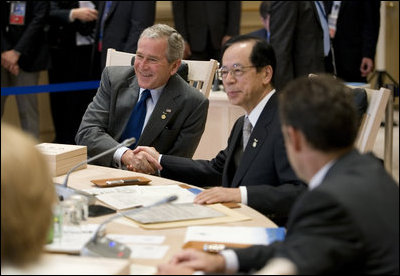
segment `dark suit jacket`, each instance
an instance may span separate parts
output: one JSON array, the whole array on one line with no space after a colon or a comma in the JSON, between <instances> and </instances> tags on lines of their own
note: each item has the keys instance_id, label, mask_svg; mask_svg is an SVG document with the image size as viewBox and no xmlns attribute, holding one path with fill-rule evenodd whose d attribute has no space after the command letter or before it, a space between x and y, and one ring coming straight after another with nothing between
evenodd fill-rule
<instances>
[{"instance_id":1,"label":"dark suit jacket","mask_svg":"<svg viewBox=\"0 0 400 276\"><path fill-rule=\"evenodd\" d=\"M119 51L135 53L137 49L137 43L142 32L146 28L154 24L155 16L155 1L113 1L107 18L104 24L104 30L102 43L101 62L101 68L104 69L107 53L107 48L113 48ZM104 9L105 1L99 1L99 19L96 28L96 34L95 49L97 52L97 45L99 36L101 19Z\"/></svg>"},{"instance_id":2,"label":"dark suit jacket","mask_svg":"<svg viewBox=\"0 0 400 276\"><path fill-rule=\"evenodd\" d=\"M324 55L323 32L316 7L314 1L272 1L270 12L270 42L274 49L277 61L277 65L275 75L275 86L279 91L291 80L301 76L306 76L310 73L319 73L324 72Z\"/></svg>"},{"instance_id":3,"label":"dark suit jacket","mask_svg":"<svg viewBox=\"0 0 400 276\"><path fill-rule=\"evenodd\" d=\"M69 16L72 9L79 8L79 1L50 1L51 6L48 20L49 28L48 34L50 49L51 65L48 71L49 79L49 83L58 83L82 81L87 81L95 79L91 74L91 58L92 44L78 46L76 42L76 37L77 33L86 36L90 35L93 37L96 20L89 22L83 22L77 19L71 22ZM52 116L55 130L55 143L70 144L75 144L75 136L88 105L92 100L97 90L93 89L91 90L56 93L50 93L50 100Z\"/></svg>"},{"instance_id":4,"label":"dark suit jacket","mask_svg":"<svg viewBox=\"0 0 400 276\"><path fill-rule=\"evenodd\" d=\"M175 74L169 80L164 88L151 116L138 141L138 145L155 147L161 153L189 157L193 156L205 127L208 109L208 100L196 89L190 86L180 77ZM111 66L104 69L100 86L94 100L88 107L76 136L76 143L88 146L88 155L93 156L117 145L130 117L132 111L138 99L139 88L137 80L133 73L134 69L130 66ZM106 166L113 166L113 153L96 160L95 164ZM162 119L163 113L167 118Z\"/></svg>"},{"instance_id":5,"label":"dark suit jacket","mask_svg":"<svg viewBox=\"0 0 400 276\"><path fill-rule=\"evenodd\" d=\"M289 219L286 238L284 242L273 244L269 246L257 246L242 250L237 250L241 270L247 270L252 268L259 269L272 257L285 257L294 262L298 269L298 274L329 274L340 275L345 273L356 274L373 274L382 275L399 273L399 187L386 172L381 163L372 156L360 155L357 151L353 150L338 160L328 172L322 183L314 189L303 194L293 207Z\"/></svg>"},{"instance_id":6,"label":"dark suit jacket","mask_svg":"<svg viewBox=\"0 0 400 276\"><path fill-rule=\"evenodd\" d=\"M79 20L75 20L72 22L69 21L69 15L71 10L75 8L79 8L79 1L51 1L50 4L49 20L48 21L49 25L49 29L48 33L49 43L52 48L65 49L76 48L76 34L77 32L83 35L91 35L93 32L96 24L96 20L89 22L83 22Z\"/></svg>"},{"instance_id":7,"label":"dark suit jacket","mask_svg":"<svg viewBox=\"0 0 400 276\"><path fill-rule=\"evenodd\" d=\"M175 27L176 29L190 45L192 51L200 52L205 50L207 45L206 45L208 33L209 32L214 50L215 49L221 49L221 45L222 39L225 35L234 36L239 34L240 23L241 5L241 1L172 1Z\"/></svg>"},{"instance_id":8,"label":"dark suit jacket","mask_svg":"<svg viewBox=\"0 0 400 276\"><path fill-rule=\"evenodd\" d=\"M49 65L49 56L44 29L50 6L48 2L44 1L25 1L26 5L24 23L23 25L14 25L9 23L10 13L10 1L1 1L1 52L7 51L13 49L21 53L18 63L21 69L27 72L35 72L47 69Z\"/></svg>"},{"instance_id":9,"label":"dark suit jacket","mask_svg":"<svg viewBox=\"0 0 400 276\"><path fill-rule=\"evenodd\" d=\"M336 34L333 40L333 45L337 70L337 76L346 81L355 81L366 82L365 78L361 77L360 68L362 58L367 57L374 60L379 32L380 22L380 1L342 1L340 7Z\"/></svg>"},{"instance_id":10,"label":"dark suit jacket","mask_svg":"<svg viewBox=\"0 0 400 276\"><path fill-rule=\"evenodd\" d=\"M161 162L162 167L161 176L200 186L214 186L233 187L246 186L248 194L248 205L263 213L272 219L284 223L292 204L300 193L305 189L305 185L296 177L288 161L280 126L280 122L277 107L277 94L274 94L269 100L254 127L246 149L243 154L237 171L234 160L236 148L241 145L243 122L243 116L237 120L231 132L226 149L219 152L217 156L210 161L189 159L163 155Z\"/></svg>"}]
</instances>

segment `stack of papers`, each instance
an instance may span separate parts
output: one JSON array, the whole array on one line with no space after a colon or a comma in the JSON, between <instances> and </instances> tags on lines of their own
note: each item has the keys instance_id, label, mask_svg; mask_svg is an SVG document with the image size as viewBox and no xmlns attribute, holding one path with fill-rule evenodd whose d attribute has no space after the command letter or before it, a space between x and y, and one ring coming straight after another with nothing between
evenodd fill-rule
<instances>
[{"instance_id":1,"label":"stack of papers","mask_svg":"<svg viewBox=\"0 0 400 276\"><path fill-rule=\"evenodd\" d=\"M173 204L169 203L170 204L165 204L151 207L147 208L142 208L134 210L128 215L124 214L125 216L143 224L151 223L170 222L186 220L190 220L208 218L212 218L225 216L226 215L216 210L209 207L192 203Z\"/></svg>"},{"instance_id":2,"label":"stack of papers","mask_svg":"<svg viewBox=\"0 0 400 276\"><path fill-rule=\"evenodd\" d=\"M174 195L178 197L174 204L179 203L192 203L195 197L195 195L186 189L179 187L179 185L166 185L164 186L135 186L104 188L87 189L85 191L92 194L103 193L97 195L96 198L108 205L118 210L120 210L142 206L148 206L167 197Z\"/></svg>"}]
</instances>

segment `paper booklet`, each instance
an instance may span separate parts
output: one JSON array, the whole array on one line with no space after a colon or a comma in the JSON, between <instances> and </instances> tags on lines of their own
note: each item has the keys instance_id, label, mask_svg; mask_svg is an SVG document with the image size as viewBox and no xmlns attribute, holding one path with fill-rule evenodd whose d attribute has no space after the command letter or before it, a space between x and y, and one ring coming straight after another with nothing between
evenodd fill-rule
<instances>
[{"instance_id":1,"label":"paper booklet","mask_svg":"<svg viewBox=\"0 0 400 276\"><path fill-rule=\"evenodd\" d=\"M284 240L286 230L282 227L275 228L253 227L231 226L191 226L187 228L184 248L197 248L203 250L205 245L218 244L226 245L228 247L247 247L253 245L267 245L275 241L280 241Z\"/></svg>"}]
</instances>

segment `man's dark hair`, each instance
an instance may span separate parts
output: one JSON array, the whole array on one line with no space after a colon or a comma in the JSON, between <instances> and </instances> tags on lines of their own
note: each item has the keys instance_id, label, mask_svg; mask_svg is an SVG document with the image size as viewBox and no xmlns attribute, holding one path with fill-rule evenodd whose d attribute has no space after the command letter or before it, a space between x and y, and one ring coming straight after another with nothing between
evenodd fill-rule
<instances>
[{"instance_id":1,"label":"man's dark hair","mask_svg":"<svg viewBox=\"0 0 400 276\"><path fill-rule=\"evenodd\" d=\"M260 16L265 19L266 19L267 15L270 14L270 10L271 2L273 1L262 1L259 8Z\"/></svg>"},{"instance_id":2,"label":"man's dark hair","mask_svg":"<svg viewBox=\"0 0 400 276\"><path fill-rule=\"evenodd\" d=\"M222 48L221 55L222 57L227 48L228 48L234 44L242 42L251 41L255 41L252 51L250 55L250 61L252 65L256 67L258 73L262 67L270 65L273 71L273 75L271 81L272 86L274 86L276 62L276 58L274 50L272 46L263 39L259 37L257 37L250 35L240 35L232 38L225 43Z\"/></svg>"},{"instance_id":3,"label":"man's dark hair","mask_svg":"<svg viewBox=\"0 0 400 276\"><path fill-rule=\"evenodd\" d=\"M330 77L322 75L317 78L311 78L303 77L290 82L281 92L280 97L279 104L281 120L283 125L291 126L301 131L305 136L308 142L316 149L327 152L353 146L358 130L357 113L353 97L351 93L347 93L345 85L341 82Z\"/></svg>"}]
</instances>

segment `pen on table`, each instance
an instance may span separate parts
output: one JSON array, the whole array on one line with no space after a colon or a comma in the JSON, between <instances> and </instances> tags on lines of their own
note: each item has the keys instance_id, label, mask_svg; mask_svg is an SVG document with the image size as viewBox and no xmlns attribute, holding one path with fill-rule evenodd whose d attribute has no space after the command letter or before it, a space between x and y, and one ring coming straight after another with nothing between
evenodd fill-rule
<instances>
[{"instance_id":1,"label":"pen on table","mask_svg":"<svg viewBox=\"0 0 400 276\"><path fill-rule=\"evenodd\" d=\"M107 186L108 185L119 184L130 184L134 183L139 182L139 179L129 179L125 180L121 179L122 180L118 180L106 181Z\"/></svg>"}]
</instances>

